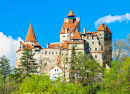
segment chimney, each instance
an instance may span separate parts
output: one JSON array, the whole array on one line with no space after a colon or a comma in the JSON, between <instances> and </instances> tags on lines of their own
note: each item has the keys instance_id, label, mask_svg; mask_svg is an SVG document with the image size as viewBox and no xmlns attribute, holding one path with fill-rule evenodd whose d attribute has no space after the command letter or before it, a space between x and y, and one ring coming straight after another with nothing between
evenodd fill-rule
<instances>
[{"instance_id":1,"label":"chimney","mask_svg":"<svg viewBox=\"0 0 130 94\"><path fill-rule=\"evenodd\" d=\"M20 47L22 51L23 49L23 44L21 40L20 42Z\"/></svg>"},{"instance_id":2,"label":"chimney","mask_svg":"<svg viewBox=\"0 0 130 94\"><path fill-rule=\"evenodd\" d=\"M84 35L86 32L86 28L83 28Z\"/></svg>"},{"instance_id":3,"label":"chimney","mask_svg":"<svg viewBox=\"0 0 130 94\"><path fill-rule=\"evenodd\" d=\"M49 43L47 43L47 49L49 47Z\"/></svg>"},{"instance_id":4,"label":"chimney","mask_svg":"<svg viewBox=\"0 0 130 94\"><path fill-rule=\"evenodd\" d=\"M84 40L84 35L82 35L82 40Z\"/></svg>"}]
</instances>

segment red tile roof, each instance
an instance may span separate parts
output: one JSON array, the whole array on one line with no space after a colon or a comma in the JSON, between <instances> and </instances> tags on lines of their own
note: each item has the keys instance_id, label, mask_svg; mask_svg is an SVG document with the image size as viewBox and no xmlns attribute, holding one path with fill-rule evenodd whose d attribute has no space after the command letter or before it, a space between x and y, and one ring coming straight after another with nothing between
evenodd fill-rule
<instances>
[{"instance_id":1,"label":"red tile roof","mask_svg":"<svg viewBox=\"0 0 130 94\"><path fill-rule=\"evenodd\" d=\"M64 22L62 27L64 28L64 30L67 26L69 28L68 33L72 32L79 22L80 21L76 21L72 24L68 24L68 22ZM65 33L65 30L62 31L62 28L61 29L60 34Z\"/></svg>"},{"instance_id":2,"label":"red tile roof","mask_svg":"<svg viewBox=\"0 0 130 94\"><path fill-rule=\"evenodd\" d=\"M97 32L92 32L93 35L97 36Z\"/></svg>"},{"instance_id":3,"label":"red tile roof","mask_svg":"<svg viewBox=\"0 0 130 94\"><path fill-rule=\"evenodd\" d=\"M51 44L47 47L49 48L53 48L57 47L57 44Z\"/></svg>"},{"instance_id":4,"label":"red tile roof","mask_svg":"<svg viewBox=\"0 0 130 94\"><path fill-rule=\"evenodd\" d=\"M51 44L47 47L50 48L62 48L63 46L63 44L61 43L54 43L56 44Z\"/></svg>"},{"instance_id":5,"label":"red tile roof","mask_svg":"<svg viewBox=\"0 0 130 94\"><path fill-rule=\"evenodd\" d=\"M70 41L67 43L84 43L82 40L80 41Z\"/></svg>"},{"instance_id":6,"label":"red tile roof","mask_svg":"<svg viewBox=\"0 0 130 94\"><path fill-rule=\"evenodd\" d=\"M71 38L72 39L81 39L81 37L77 29L74 34Z\"/></svg>"},{"instance_id":7,"label":"red tile roof","mask_svg":"<svg viewBox=\"0 0 130 94\"><path fill-rule=\"evenodd\" d=\"M29 44L24 44L24 48L33 49L35 47L33 47Z\"/></svg>"},{"instance_id":8,"label":"red tile roof","mask_svg":"<svg viewBox=\"0 0 130 94\"><path fill-rule=\"evenodd\" d=\"M25 43L26 41L30 41L37 42L37 40L33 29L32 24L30 24L27 35L25 39Z\"/></svg>"},{"instance_id":9,"label":"red tile roof","mask_svg":"<svg viewBox=\"0 0 130 94\"><path fill-rule=\"evenodd\" d=\"M25 50L24 48L32 49L35 47L33 47L29 44L24 44L24 47L22 50L20 49L16 50L18 51L16 52Z\"/></svg>"},{"instance_id":10,"label":"red tile roof","mask_svg":"<svg viewBox=\"0 0 130 94\"><path fill-rule=\"evenodd\" d=\"M68 49L68 44L67 40L65 40L63 45L63 49Z\"/></svg>"},{"instance_id":11,"label":"red tile roof","mask_svg":"<svg viewBox=\"0 0 130 94\"><path fill-rule=\"evenodd\" d=\"M75 17L75 16L72 11L71 9L69 13L67 16L70 17Z\"/></svg>"},{"instance_id":12,"label":"red tile roof","mask_svg":"<svg viewBox=\"0 0 130 94\"><path fill-rule=\"evenodd\" d=\"M42 46L38 44L40 43L37 42L33 45L36 46L40 46L40 47Z\"/></svg>"},{"instance_id":13,"label":"red tile roof","mask_svg":"<svg viewBox=\"0 0 130 94\"><path fill-rule=\"evenodd\" d=\"M97 30L98 31L104 30L112 34L112 33L108 27L108 26L101 23Z\"/></svg>"},{"instance_id":14,"label":"red tile roof","mask_svg":"<svg viewBox=\"0 0 130 94\"><path fill-rule=\"evenodd\" d=\"M86 34L93 33L89 31L87 32L86 33Z\"/></svg>"}]
</instances>

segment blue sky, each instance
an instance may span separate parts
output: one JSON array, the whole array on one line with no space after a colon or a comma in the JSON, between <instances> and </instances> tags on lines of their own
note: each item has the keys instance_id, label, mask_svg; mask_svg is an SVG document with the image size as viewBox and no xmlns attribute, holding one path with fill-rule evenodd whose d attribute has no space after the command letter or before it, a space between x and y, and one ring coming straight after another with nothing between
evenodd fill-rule
<instances>
[{"instance_id":1,"label":"blue sky","mask_svg":"<svg viewBox=\"0 0 130 94\"><path fill-rule=\"evenodd\" d=\"M81 24L80 31L83 32L83 28L86 28L87 31L96 31L98 25L99 26L100 21L104 23L109 27L113 34L113 39L125 39L126 37L130 32L130 9L129 4L130 6L130 1L128 0L0 0L0 32L7 37L8 39L10 35L13 41L19 41L20 39L25 40L26 35L30 24L30 18L32 21L32 23L35 34L39 44L46 48L46 42L59 42L60 37L59 34L61 28L64 20L69 12L72 5L72 10L76 17L81 17ZM13 50L12 53L16 53ZM18 40L18 37L22 37L20 38ZM2 44L0 44L0 45L4 45Z\"/></svg>"}]
</instances>

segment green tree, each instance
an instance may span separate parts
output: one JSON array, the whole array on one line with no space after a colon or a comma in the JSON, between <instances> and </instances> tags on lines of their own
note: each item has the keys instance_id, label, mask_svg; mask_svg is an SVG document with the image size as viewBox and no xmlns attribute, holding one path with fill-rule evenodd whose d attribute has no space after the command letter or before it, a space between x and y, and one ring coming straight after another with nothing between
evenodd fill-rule
<instances>
[{"instance_id":1,"label":"green tree","mask_svg":"<svg viewBox=\"0 0 130 94\"><path fill-rule=\"evenodd\" d=\"M20 65L17 66L20 68L17 68L18 73L22 73L23 75L25 72L28 77L30 74L31 73L38 73L37 68L39 67L38 64L37 62L36 64L36 59L34 59L34 55L35 55L32 51L32 49L29 49L31 48L27 45L24 49L24 50L20 59Z\"/></svg>"},{"instance_id":2,"label":"green tree","mask_svg":"<svg viewBox=\"0 0 130 94\"><path fill-rule=\"evenodd\" d=\"M69 64L70 62L70 71L69 76L70 82L75 82L75 76L76 68L75 70L76 60L76 55L75 46L73 44L72 49L70 61Z\"/></svg>"},{"instance_id":3,"label":"green tree","mask_svg":"<svg viewBox=\"0 0 130 94\"><path fill-rule=\"evenodd\" d=\"M102 81L101 87L101 91L99 91L100 94L104 93L105 94L129 94L130 92L130 78L129 80L130 76L130 57L126 58L124 62L121 62L116 60L111 63L111 68L109 72L106 72Z\"/></svg>"},{"instance_id":4,"label":"green tree","mask_svg":"<svg viewBox=\"0 0 130 94\"><path fill-rule=\"evenodd\" d=\"M89 55L86 55L80 52L79 51L77 58L77 64L76 66L78 70L77 69L78 74L79 78L78 76L79 81L84 87L87 86L88 86L89 90L88 88L88 93L96 92L94 90L94 84L95 84L100 81L101 81L104 69L103 67L99 65L100 64L96 62L91 59Z\"/></svg>"},{"instance_id":5,"label":"green tree","mask_svg":"<svg viewBox=\"0 0 130 94\"><path fill-rule=\"evenodd\" d=\"M3 57L0 57L0 71L1 77L3 78L4 84L5 82L6 77L12 72L10 71L12 71L10 66L9 61L5 56L1 56Z\"/></svg>"}]
</instances>

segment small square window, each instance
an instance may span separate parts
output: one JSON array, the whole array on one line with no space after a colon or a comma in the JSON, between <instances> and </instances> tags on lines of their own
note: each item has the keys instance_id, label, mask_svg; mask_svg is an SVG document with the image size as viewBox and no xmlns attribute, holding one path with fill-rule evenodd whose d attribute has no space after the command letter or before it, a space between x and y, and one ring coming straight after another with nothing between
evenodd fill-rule
<instances>
[{"instance_id":1,"label":"small square window","mask_svg":"<svg viewBox=\"0 0 130 94\"><path fill-rule=\"evenodd\" d=\"M94 44L94 42L91 43Z\"/></svg>"}]
</instances>

